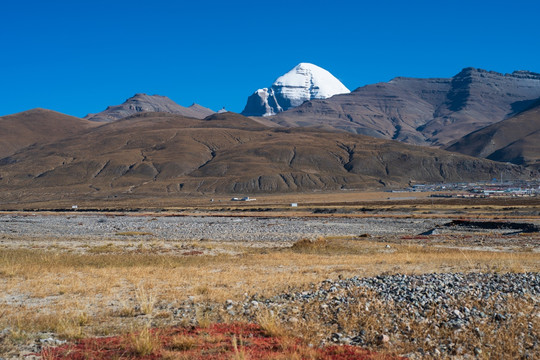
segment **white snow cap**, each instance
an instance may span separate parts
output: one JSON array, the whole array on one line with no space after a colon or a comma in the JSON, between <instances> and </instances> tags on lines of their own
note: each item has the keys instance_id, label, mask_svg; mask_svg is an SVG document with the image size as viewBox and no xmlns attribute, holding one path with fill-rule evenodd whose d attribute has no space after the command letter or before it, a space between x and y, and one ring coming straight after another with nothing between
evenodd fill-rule
<instances>
[{"instance_id":1,"label":"white snow cap","mask_svg":"<svg viewBox=\"0 0 540 360\"><path fill-rule=\"evenodd\" d=\"M310 63L300 63L287 73L276 79L272 87L273 88L291 101L291 106L296 106L301 105L304 101L312 99L324 99L339 94L348 93L351 91L346 87L328 71L320 67Z\"/></svg>"},{"instance_id":2,"label":"white snow cap","mask_svg":"<svg viewBox=\"0 0 540 360\"><path fill-rule=\"evenodd\" d=\"M298 106L309 100L318 99L325 99L338 94L343 94L351 92L340 81L327 71L315 65L308 63L300 63L284 75L276 79L270 88L263 88L256 91L250 96L242 114L248 116L271 116Z\"/></svg>"}]
</instances>

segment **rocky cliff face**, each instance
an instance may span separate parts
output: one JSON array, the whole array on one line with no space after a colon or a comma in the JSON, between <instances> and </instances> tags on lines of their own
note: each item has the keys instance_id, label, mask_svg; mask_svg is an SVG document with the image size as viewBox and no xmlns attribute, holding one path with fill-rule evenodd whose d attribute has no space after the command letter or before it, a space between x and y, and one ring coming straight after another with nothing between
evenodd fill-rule
<instances>
[{"instance_id":1,"label":"rocky cliff face","mask_svg":"<svg viewBox=\"0 0 540 360\"><path fill-rule=\"evenodd\" d=\"M158 95L137 94L126 100L122 105L110 106L102 112L95 114L89 114L84 119L100 122L108 122L113 121L142 112L162 112L182 115L188 117L202 119L214 113L214 111L196 104L189 107L184 107L177 104L167 97Z\"/></svg>"},{"instance_id":2,"label":"rocky cliff face","mask_svg":"<svg viewBox=\"0 0 540 360\"><path fill-rule=\"evenodd\" d=\"M283 111L283 108L279 104L277 100L273 89L263 88L264 89L259 89L248 98L247 103L242 113L247 116L269 116Z\"/></svg>"},{"instance_id":3,"label":"rocky cliff face","mask_svg":"<svg viewBox=\"0 0 540 360\"><path fill-rule=\"evenodd\" d=\"M349 90L337 79L327 71L315 65L307 63L300 63L286 74L277 78L270 88L265 88L255 91L249 98L242 114L249 116L270 116L298 106L308 100L315 99L325 99L337 94L349 93Z\"/></svg>"},{"instance_id":4,"label":"rocky cliff face","mask_svg":"<svg viewBox=\"0 0 540 360\"><path fill-rule=\"evenodd\" d=\"M422 79L398 77L388 82L369 85L359 88L349 94L340 95L324 100L312 100L268 119L285 126L317 126L336 129L388 139L393 139L413 144L443 146L451 143L471 132L507 118L527 108L540 96L540 74L524 71L517 71L510 74L504 74L472 68L466 68L452 78L442 78Z\"/></svg>"}]
</instances>

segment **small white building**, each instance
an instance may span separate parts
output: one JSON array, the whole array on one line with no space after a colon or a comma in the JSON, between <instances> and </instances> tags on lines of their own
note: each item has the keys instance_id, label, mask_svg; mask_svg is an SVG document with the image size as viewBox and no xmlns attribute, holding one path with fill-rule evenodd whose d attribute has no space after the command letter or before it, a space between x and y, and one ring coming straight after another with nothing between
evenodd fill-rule
<instances>
[{"instance_id":1,"label":"small white building","mask_svg":"<svg viewBox=\"0 0 540 360\"><path fill-rule=\"evenodd\" d=\"M256 199L248 197L238 198L239 197L234 197L230 200L233 201L255 201Z\"/></svg>"}]
</instances>

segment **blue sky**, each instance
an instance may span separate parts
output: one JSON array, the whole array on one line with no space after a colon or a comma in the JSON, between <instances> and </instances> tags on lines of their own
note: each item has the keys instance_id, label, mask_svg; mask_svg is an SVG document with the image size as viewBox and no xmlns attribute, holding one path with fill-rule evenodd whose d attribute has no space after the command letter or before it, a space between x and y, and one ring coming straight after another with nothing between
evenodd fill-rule
<instances>
[{"instance_id":1,"label":"blue sky","mask_svg":"<svg viewBox=\"0 0 540 360\"><path fill-rule=\"evenodd\" d=\"M300 62L310 62L327 69L351 89L371 83L387 81L396 76L425 77L451 77L465 67L471 66L505 73L520 69L540 72L540 27L538 23L540 1L364 1L280 1L138 1L92 1L3 1L0 19L0 116L39 107L46 108L77 116L104 110L107 105L117 105L138 92L165 95L185 107L195 102L216 110L224 106L229 110L241 112L248 96L258 88L268 86L278 77Z\"/></svg>"}]
</instances>

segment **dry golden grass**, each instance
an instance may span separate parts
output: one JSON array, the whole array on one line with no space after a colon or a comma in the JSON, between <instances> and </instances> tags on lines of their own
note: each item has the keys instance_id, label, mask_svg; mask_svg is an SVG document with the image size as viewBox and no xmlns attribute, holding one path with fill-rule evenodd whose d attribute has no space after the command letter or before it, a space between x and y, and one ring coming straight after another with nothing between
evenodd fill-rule
<instances>
[{"instance_id":1,"label":"dry golden grass","mask_svg":"<svg viewBox=\"0 0 540 360\"><path fill-rule=\"evenodd\" d=\"M114 201L94 200L87 199L78 201L79 209L91 208L98 209L136 209L140 208L151 209L164 209L171 210L197 208L204 208L209 210L220 209L224 207L246 209L262 206L286 206L290 209L290 204L294 202L298 203L300 207L311 204L328 203L341 203L376 202L383 200L398 199L409 195L401 193L392 193L377 191L336 191L314 192L310 191L303 193L269 194L257 194L257 201L252 203L236 202L230 201L232 196L238 196L238 194L222 195L202 195L198 193L194 196L183 195L178 197L159 198L159 205L152 199L129 198L121 199L116 198ZM27 208L42 209L70 209L73 204L72 200L55 199L50 201L10 204L8 209L23 209ZM431 193L415 193L411 195L421 199L426 199Z\"/></svg>"},{"instance_id":2,"label":"dry golden grass","mask_svg":"<svg viewBox=\"0 0 540 360\"><path fill-rule=\"evenodd\" d=\"M395 193L376 191L325 191L323 192L287 193L283 194L257 194L255 202L231 202L230 198L239 194L221 195L212 194L191 196L184 194L180 197L159 198L159 204L153 199L127 198L108 201L87 199L78 201L79 209L98 209L104 213L111 210L138 209L155 209L159 212L136 213L140 215L162 216L181 211L185 214L194 214L201 215L201 210L214 214L242 216L255 216L259 209L273 209L271 213L264 211L263 216L311 216L313 208L335 208L349 210L368 209L367 213L353 215L369 217L378 215L368 211L383 211L388 214L399 212L421 217L436 217L442 214L451 214L460 213L481 218L492 218L497 215L503 218L528 218L530 215L522 215L521 212L528 214L532 211L540 211L540 198L536 197L529 198L453 199L429 198L430 192ZM17 210L28 209L70 209L73 204L72 200L56 200L51 201L22 203L5 205L5 209ZM290 203L298 203L298 208L291 208ZM330 216L352 216L348 214L333 214Z\"/></svg>"},{"instance_id":3,"label":"dry golden grass","mask_svg":"<svg viewBox=\"0 0 540 360\"><path fill-rule=\"evenodd\" d=\"M156 301L156 297L142 286L139 286L136 291L136 298L139 304L140 311L145 315L151 315L154 309Z\"/></svg>"},{"instance_id":4,"label":"dry golden grass","mask_svg":"<svg viewBox=\"0 0 540 360\"><path fill-rule=\"evenodd\" d=\"M232 357L232 360L247 360L248 358L244 350L243 349L242 338L239 339L238 340L236 336L233 336L232 341L232 345L234 353Z\"/></svg>"},{"instance_id":5,"label":"dry golden grass","mask_svg":"<svg viewBox=\"0 0 540 360\"><path fill-rule=\"evenodd\" d=\"M194 348L198 345L197 340L197 339L191 336L183 335L175 335L171 340L168 346L171 350L180 351L184 351L189 350Z\"/></svg>"},{"instance_id":6,"label":"dry golden grass","mask_svg":"<svg viewBox=\"0 0 540 360\"><path fill-rule=\"evenodd\" d=\"M136 354L140 356L146 356L152 354L161 348L161 342L158 336L152 333L148 325L143 327L140 331L132 333L129 338L126 350L132 350Z\"/></svg>"},{"instance_id":7,"label":"dry golden grass","mask_svg":"<svg viewBox=\"0 0 540 360\"><path fill-rule=\"evenodd\" d=\"M275 337L285 337L291 334L289 330L278 316L271 311L267 309L261 309L256 316L256 322L260 325L262 329L268 336Z\"/></svg>"},{"instance_id":8,"label":"dry golden grass","mask_svg":"<svg viewBox=\"0 0 540 360\"><path fill-rule=\"evenodd\" d=\"M214 256L184 256L137 251L119 246L114 252L90 250L86 253L74 253L61 250L0 249L0 295L0 329L10 328L10 335L0 341L0 353L12 351L44 333L52 333L61 338L74 339L86 336L120 334L145 325L144 321L153 315L153 324L160 326L178 322L173 313L181 303L192 301L199 304L223 303L228 299L238 301L255 294L270 296L294 289L301 290L328 278L404 273L488 271L509 272L540 271L540 254L529 251L500 252L490 251L475 251L460 247L453 248L407 243L403 244L391 243L389 249L386 242L357 238L323 238L312 241L305 240L289 247L274 247L270 244L257 248L241 244L223 244L224 252ZM270 314L260 313L258 321L269 334L284 334L292 328ZM369 328L375 329L385 324L376 324L378 317L362 318L359 311L341 320L344 328L356 326L360 323ZM314 341L320 337L321 328L314 317L312 322L301 322L291 329ZM198 306L195 321L203 328L224 315ZM150 337L141 336L141 354L152 346ZM391 307L380 306L380 311L392 311ZM507 341L505 346L507 351L513 351ZM504 339L490 339L502 343ZM519 331L518 327L506 331ZM409 350L403 345L399 350Z\"/></svg>"},{"instance_id":9,"label":"dry golden grass","mask_svg":"<svg viewBox=\"0 0 540 360\"><path fill-rule=\"evenodd\" d=\"M120 305L118 309L112 312L113 317L114 316L125 317L131 317L135 315L135 307L131 305L126 301L121 299L120 304Z\"/></svg>"},{"instance_id":10,"label":"dry golden grass","mask_svg":"<svg viewBox=\"0 0 540 360\"><path fill-rule=\"evenodd\" d=\"M114 235L121 236L150 236L155 234L149 232L133 231L126 231L124 232L118 232Z\"/></svg>"}]
</instances>

